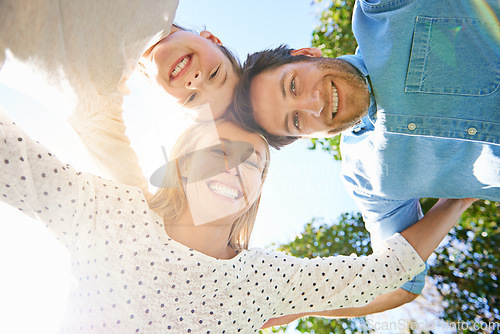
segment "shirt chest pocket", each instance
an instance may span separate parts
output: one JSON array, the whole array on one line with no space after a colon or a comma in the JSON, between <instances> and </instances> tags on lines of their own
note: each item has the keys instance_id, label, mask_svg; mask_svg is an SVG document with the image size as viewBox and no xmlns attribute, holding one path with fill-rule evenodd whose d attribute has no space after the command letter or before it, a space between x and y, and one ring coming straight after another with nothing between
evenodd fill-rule
<instances>
[{"instance_id":1,"label":"shirt chest pocket","mask_svg":"<svg viewBox=\"0 0 500 334\"><path fill-rule=\"evenodd\" d=\"M410 58L405 85L405 92L473 96L484 96L492 93L498 89L500 81L500 43L499 39L500 31L498 24L493 21L465 18L440 18L416 17L415 26Z\"/></svg>"}]
</instances>

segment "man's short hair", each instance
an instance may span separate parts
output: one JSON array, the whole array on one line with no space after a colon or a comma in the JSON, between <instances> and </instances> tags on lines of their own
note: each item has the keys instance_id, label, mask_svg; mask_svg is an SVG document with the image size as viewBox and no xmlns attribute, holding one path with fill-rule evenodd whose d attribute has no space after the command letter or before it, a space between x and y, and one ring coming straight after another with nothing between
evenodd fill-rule
<instances>
[{"instance_id":1,"label":"man's short hair","mask_svg":"<svg viewBox=\"0 0 500 334\"><path fill-rule=\"evenodd\" d=\"M309 57L300 55L294 56L290 53L294 50L286 45L281 45L274 49L268 49L248 55L243 67L243 72L236 90L232 112L230 116L236 123L250 131L262 134L267 140L272 147L278 150L284 146L292 143L298 139L298 137L288 136L281 136L273 135L264 130L255 120L254 116L254 112L251 101L251 93L250 88L252 80L261 73L287 64L305 60L309 60Z\"/></svg>"}]
</instances>

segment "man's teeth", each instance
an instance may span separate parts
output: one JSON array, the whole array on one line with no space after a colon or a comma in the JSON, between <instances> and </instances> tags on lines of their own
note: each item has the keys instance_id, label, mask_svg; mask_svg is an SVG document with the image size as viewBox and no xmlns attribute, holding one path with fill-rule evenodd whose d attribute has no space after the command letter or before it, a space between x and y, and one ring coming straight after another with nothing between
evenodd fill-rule
<instances>
[{"instance_id":1,"label":"man's teeth","mask_svg":"<svg viewBox=\"0 0 500 334\"><path fill-rule=\"evenodd\" d=\"M331 86L332 84L332 117L337 112L338 106L338 94L337 90L335 86L332 81Z\"/></svg>"},{"instance_id":2,"label":"man's teeth","mask_svg":"<svg viewBox=\"0 0 500 334\"><path fill-rule=\"evenodd\" d=\"M171 78L172 77L178 76L176 75L186 66L189 61L189 56L187 56L181 60L174 69L171 74Z\"/></svg>"},{"instance_id":3,"label":"man's teeth","mask_svg":"<svg viewBox=\"0 0 500 334\"><path fill-rule=\"evenodd\" d=\"M232 199L236 199L238 196L238 191L234 189L218 183L213 185L213 183L208 185L209 188L215 193L228 198Z\"/></svg>"}]
</instances>

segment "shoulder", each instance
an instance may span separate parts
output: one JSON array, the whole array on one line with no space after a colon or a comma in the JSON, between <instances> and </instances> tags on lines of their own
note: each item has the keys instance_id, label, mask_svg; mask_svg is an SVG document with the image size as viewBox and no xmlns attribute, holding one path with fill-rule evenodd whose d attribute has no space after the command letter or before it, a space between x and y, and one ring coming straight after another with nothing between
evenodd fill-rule
<instances>
[{"instance_id":1,"label":"shoulder","mask_svg":"<svg viewBox=\"0 0 500 334\"><path fill-rule=\"evenodd\" d=\"M377 13L381 13L393 11L405 7L416 0L358 0L357 5L366 13L370 13L374 14Z\"/></svg>"},{"instance_id":2,"label":"shoulder","mask_svg":"<svg viewBox=\"0 0 500 334\"><path fill-rule=\"evenodd\" d=\"M267 250L259 248L252 248L242 252L240 261L243 261L243 264L250 264L254 266L267 267L275 267L276 269L282 267L293 267L297 265L308 261L308 259L299 258L279 251Z\"/></svg>"}]
</instances>

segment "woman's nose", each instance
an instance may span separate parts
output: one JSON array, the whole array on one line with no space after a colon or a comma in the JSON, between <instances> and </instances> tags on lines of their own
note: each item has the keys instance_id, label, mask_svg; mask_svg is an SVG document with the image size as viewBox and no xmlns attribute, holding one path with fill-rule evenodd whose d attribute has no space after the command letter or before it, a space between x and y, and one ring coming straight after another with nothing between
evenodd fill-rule
<instances>
[{"instance_id":1,"label":"woman's nose","mask_svg":"<svg viewBox=\"0 0 500 334\"><path fill-rule=\"evenodd\" d=\"M236 168L238 167L234 167L229 169L228 170L227 168L225 172L232 175L237 176L239 175L239 169Z\"/></svg>"}]
</instances>

